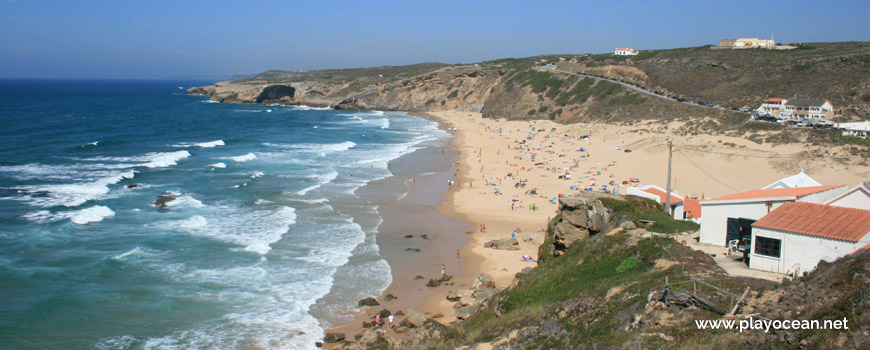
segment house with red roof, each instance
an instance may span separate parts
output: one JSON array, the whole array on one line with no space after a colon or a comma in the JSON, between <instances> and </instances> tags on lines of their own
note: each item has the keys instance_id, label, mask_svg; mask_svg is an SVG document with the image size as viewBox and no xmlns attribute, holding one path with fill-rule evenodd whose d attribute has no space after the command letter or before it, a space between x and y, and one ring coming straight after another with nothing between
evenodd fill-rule
<instances>
[{"instance_id":1,"label":"house with red roof","mask_svg":"<svg viewBox=\"0 0 870 350\"><path fill-rule=\"evenodd\" d=\"M845 193L825 203L827 205L851 208L870 210L870 180L859 184Z\"/></svg>"},{"instance_id":2,"label":"house with red roof","mask_svg":"<svg viewBox=\"0 0 870 350\"><path fill-rule=\"evenodd\" d=\"M749 268L780 273L793 273L797 275L804 271L812 271L821 260L830 262L854 252L870 244L870 210L841 207L805 202L787 202L752 224L752 237L749 252Z\"/></svg>"},{"instance_id":3,"label":"house with red roof","mask_svg":"<svg viewBox=\"0 0 870 350\"><path fill-rule=\"evenodd\" d=\"M615 55L636 55L640 52L631 48L616 48L614 52Z\"/></svg>"},{"instance_id":4,"label":"house with red roof","mask_svg":"<svg viewBox=\"0 0 870 350\"><path fill-rule=\"evenodd\" d=\"M633 187L628 187L626 194L639 196L656 201L663 206L667 204L667 199L666 190L660 187L653 185L640 185ZM684 210L684 197L679 195L672 190L670 204L671 206L669 211L674 219L683 220L688 218ZM700 209L696 212L700 218Z\"/></svg>"},{"instance_id":5,"label":"house with red roof","mask_svg":"<svg viewBox=\"0 0 870 350\"><path fill-rule=\"evenodd\" d=\"M703 218L701 224L699 241L703 243L721 246L727 246L730 242L735 241L740 245L747 245L752 236L752 224L787 202L804 202L822 204L843 194L849 189L846 185L831 185L827 186L818 186L791 188L778 188L754 190L700 201Z\"/></svg>"},{"instance_id":6,"label":"house with red roof","mask_svg":"<svg viewBox=\"0 0 870 350\"><path fill-rule=\"evenodd\" d=\"M783 98L769 98L765 99L757 110L761 114L768 114L774 117L779 117L781 112L784 110L787 100Z\"/></svg>"}]
</instances>

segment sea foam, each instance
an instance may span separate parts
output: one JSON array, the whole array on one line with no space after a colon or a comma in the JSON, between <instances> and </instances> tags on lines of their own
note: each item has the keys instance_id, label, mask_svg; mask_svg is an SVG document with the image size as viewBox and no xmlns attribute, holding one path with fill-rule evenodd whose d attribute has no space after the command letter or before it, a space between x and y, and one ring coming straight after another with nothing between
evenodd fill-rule
<instances>
[{"instance_id":1,"label":"sea foam","mask_svg":"<svg viewBox=\"0 0 870 350\"><path fill-rule=\"evenodd\" d=\"M98 222L115 215L114 211L107 207L98 205L93 207L81 210L74 214L70 218L71 222L79 225L83 225L94 222Z\"/></svg>"}]
</instances>

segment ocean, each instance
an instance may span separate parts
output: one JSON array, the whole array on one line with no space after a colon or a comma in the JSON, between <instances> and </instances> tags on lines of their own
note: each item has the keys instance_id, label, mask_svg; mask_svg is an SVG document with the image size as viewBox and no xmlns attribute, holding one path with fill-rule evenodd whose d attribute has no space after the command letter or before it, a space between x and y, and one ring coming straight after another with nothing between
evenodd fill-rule
<instances>
[{"instance_id":1,"label":"ocean","mask_svg":"<svg viewBox=\"0 0 870 350\"><path fill-rule=\"evenodd\" d=\"M184 81L0 81L0 239L0 349L45 348L72 349L232 349L311 348L323 335L323 328L341 319L338 315L354 309L361 298L378 295L391 283L391 267L381 256L375 237L382 220L377 205L356 191L372 181L395 181L377 196L400 199L411 189L407 181L392 180L389 162L423 148L444 146L451 137L434 122L398 112L346 111L300 106L271 106L210 103L205 97L187 95L185 88L211 83Z\"/></svg>"}]
</instances>

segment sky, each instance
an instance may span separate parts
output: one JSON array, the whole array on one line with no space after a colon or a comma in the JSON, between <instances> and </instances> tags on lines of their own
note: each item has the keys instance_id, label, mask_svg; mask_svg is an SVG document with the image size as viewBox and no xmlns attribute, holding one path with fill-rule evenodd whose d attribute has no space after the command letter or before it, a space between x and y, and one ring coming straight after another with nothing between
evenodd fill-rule
<instances>
[{"instance_id":1,"label":"sky","mask_svg":"<svg viewBox=\"0 0 870 350\"><path fill-rule=\"evenodd\" d=\"M508 57L525 57L546 54L606 53L619 46L640 49L662 49L716 44L720 38L754 37L769 38L773 32L776 42L870 41L870 0L795 1L706 1L620 1L616 0L534 1L436 1L414 0L390 1L293 1L151 0L147 1L89 0L72 1L22 0L0 0L0 78L121 79L191 79L257 73L267 70L326 69L415 64L420 62L469 63Z\"/></svg>"}]
</instances>

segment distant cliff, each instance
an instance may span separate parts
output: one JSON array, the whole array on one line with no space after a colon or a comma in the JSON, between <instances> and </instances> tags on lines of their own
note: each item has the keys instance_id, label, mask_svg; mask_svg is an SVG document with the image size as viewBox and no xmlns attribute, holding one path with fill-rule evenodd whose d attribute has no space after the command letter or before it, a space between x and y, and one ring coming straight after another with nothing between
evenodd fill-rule
<instances>
[{"instance_id":1,"label":"distant cliff","mask_svg":"<svg viewBox=\"0 0 870 350\"><path fill-rule=\"evenodd\" d=\"M451 109L480 112L487 118L530 119L549 119L564 123L599 121L623 122L639 119L696 119L709 118L727 120L745 119L746 114L685 104L643 93L613 82L564 72L576 72L612 77L677 96L733 107L756 106L766 97L830 98L842 118L861 119L870 118L870 43L809 43L798 50L784 51L749 50L712 50L708 47L646 51L637 56L589 55L555 55L489 61L468 65L451 65L428 63L407 66L313 71L268 71L246 80L229 81L188 90L192 94L208 95L210 99L225 103L299 104L349 109L428 111Z\"/></svg>"}]
</instances>

